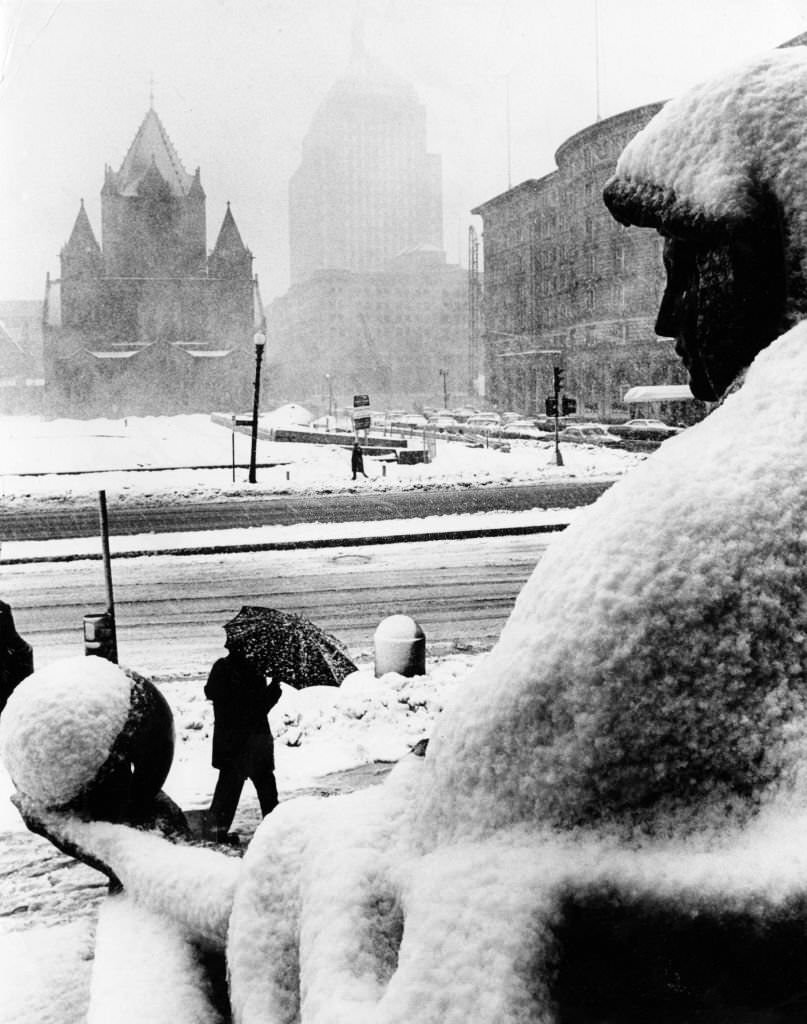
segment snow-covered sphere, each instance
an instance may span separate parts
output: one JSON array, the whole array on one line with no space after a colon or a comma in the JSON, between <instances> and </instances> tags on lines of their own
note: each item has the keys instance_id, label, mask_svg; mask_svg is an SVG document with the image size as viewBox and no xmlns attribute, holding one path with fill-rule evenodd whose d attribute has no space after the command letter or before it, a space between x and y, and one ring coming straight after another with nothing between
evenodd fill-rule
<instances>
[{"instance_id":1,"label":"snow-covered sphere","mask_svg":"<svg viewBox=\"0 0 807 1024\"><path fill-rule=\"evenodd\" d=\"M33 673L15 689L0 719L0 756L18 792L44 808L61 808L81 804L83 810L101 817L116 817L134 802L141 804L152 799L164 782L173 756L173 721L166 701L149 681L100 657L78 657L57 661Z\"/></svg>"}]
</instances>

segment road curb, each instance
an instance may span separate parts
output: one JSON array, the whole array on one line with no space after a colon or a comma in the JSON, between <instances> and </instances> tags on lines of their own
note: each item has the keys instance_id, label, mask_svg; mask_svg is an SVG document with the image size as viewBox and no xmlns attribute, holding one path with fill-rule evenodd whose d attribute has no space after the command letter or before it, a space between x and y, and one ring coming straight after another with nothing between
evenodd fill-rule
<instances>
[{"instance_id":1,"label":"road curb","mask_svg":"<svg viewBox=\"0 0 807 1024\"><path fill-rule=\"evenodd\" d=\"M403 533L254 543L229 544L153 549L142 549L111 553L112 559L163 556L213 555L271 551L281 551L341 547L353 547L424 541L472 539L503 536L520 536L563 531L569 523L552 523L509 527L462 529L422 533ZM0 565L12 566L17 565L102 559L102 552L4 558L0 558Z\"/></svg>"}]
</instances>

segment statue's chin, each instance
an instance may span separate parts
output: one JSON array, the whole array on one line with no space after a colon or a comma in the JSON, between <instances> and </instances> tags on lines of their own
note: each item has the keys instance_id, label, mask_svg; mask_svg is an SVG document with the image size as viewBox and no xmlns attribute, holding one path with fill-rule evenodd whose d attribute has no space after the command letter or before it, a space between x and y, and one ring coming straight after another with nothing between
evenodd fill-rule
<instances>
[{"instance_id":1,"label":"statue's chin","mask_svg":"<svg viewBox=\"0 0 807 1024\"><path fill-rule=\"evenodd\" d=\"M719 393L702 372L694 372L691 370L689 376L689 385L693 395L697 399L707 402L717 401L721 396L725 388L722 388Z\"/></svg>"}]
</instances>

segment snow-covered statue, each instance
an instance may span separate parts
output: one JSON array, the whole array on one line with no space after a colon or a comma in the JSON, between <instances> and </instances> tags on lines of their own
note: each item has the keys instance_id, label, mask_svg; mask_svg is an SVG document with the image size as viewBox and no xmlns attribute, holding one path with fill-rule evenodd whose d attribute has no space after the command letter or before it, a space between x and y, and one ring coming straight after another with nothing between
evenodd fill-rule
<instances>
[{"instance_id":1,"label":"snow-covered statue","mask_svg":"<svg viewBox=\"0 0 807 1024\"><path fill-rule=\"evenodd\" d=\"M178 845L134 828L22 808L113 872L124 886L102 915L91 1019L127 1021L126 1008L160 989L174 993L173 1022L220 1019L200 980L198 949L226 951L232 1017L240 1024L466 1024L547 1024L564 1021L759 1020L804 1020L807 954L807 335L804 284L807 272L807 56L800 46L759 59L671 101L626 148L605 196L619 220L657 228L667 236L670 280L659 330L675 334L697 394L709 399L731 392L705 421L673 438L580 515L549 549L520 595L496 647L477 665L439 720L425 757L404 758L382 786L344 796L287 800L259 826L243 860ZM105 986L104 926L114 912L134 935L165 921L160 977L133 953L127 972ZM117 990L114 1016L102 1000Z\"/></svg>"}]
</instances>

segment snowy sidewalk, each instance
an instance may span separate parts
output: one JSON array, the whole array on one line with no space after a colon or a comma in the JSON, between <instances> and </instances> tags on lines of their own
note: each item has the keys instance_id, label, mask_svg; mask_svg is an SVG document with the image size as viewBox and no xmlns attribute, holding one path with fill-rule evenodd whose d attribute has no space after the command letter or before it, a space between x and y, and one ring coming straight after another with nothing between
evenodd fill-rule
<instances>
[{"instance_id":1,"label":"snowy sidewalk","mask_svg":"<svg viewBox=\"0 0 807 1024\"><path fill-rule=\"evenodd\" d=\"M334 547L422 540L468 539L481 536L549 532L563 529L581 509L532 509L515 512L492 512L407 519L328 523L316 523L189 532L110 536L110 551L113 557L136 557L142 555L220 553L255 550L279 550L291 548L327 546ZM10 541L0 545L0 562L7 564L101 558L101 543L98 537L57 539L44 541Z\"/></svg>"}]
</instances>

